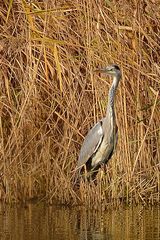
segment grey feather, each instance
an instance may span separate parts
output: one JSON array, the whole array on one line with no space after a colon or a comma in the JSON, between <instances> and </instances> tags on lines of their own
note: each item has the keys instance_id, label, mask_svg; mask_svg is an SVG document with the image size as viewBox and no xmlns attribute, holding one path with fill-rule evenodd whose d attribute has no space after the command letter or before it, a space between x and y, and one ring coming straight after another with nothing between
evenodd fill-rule
<instances>
[{"instance_id":1,"label":"grey feather","mask_svg":"<svg viewBox=\"0 0 160 240\"><path fill-rule=\"evenodd\" d=\"M85 138L81 148L79 157L77 166L78 168L84 165L89 159L89 158L93 156L101 143L101 142L103 138L103 133L102 124L100 120L92 129L91 128Z\"/></svg>"}]
</instances>

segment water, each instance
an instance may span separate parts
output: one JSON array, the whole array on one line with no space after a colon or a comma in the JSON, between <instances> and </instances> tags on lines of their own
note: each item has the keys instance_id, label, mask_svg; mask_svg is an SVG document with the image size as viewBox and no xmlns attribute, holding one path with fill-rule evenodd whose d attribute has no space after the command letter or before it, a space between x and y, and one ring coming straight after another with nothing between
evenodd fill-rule
<instances>
[{"instance_id":1,"label":"water","mask_svg":"<svg viewBox=\"0 0 160 240\"><path fill-rule=\"evenodd\" d=\"M126 209L122 208L115 210L109 210L104 212L96 211L88 211L84 208L73 208L49 206L48 207L44 204L36 204L32 205L25 207L8 206L0 205L0 239L3 240L42 240L50 240L48 239L57 240L124 240L160 240L160 208L157 207L145 209L141 207L131 208Z\"/></svg>"}]
</instances>

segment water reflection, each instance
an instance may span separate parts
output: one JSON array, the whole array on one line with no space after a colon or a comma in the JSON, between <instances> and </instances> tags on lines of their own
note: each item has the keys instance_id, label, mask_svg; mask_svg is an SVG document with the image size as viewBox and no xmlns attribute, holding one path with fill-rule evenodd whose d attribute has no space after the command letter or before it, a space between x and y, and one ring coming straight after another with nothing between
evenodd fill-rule
<instances>
[{"instance_id":1,"label":"water reflection","mask_svg":"<svg viewBox=\"0 0 160 240\"><path fill-rule=\"evenodd\" d=\"M9 206L0 205L0 239L4 240L8 239L33 240L39 240L43 239L47 240L51 239L62 240L103 240L129 240L133 239L140 240L160 240L160 209L157 207L145 209L141 207L113 210L109 210L105 212L95 211L88 211L84 208L74 208L72 209L63 207L47 206L44 204L38 204L30 205L26 208L22 207Z\"/></svg>"}]
</instances>

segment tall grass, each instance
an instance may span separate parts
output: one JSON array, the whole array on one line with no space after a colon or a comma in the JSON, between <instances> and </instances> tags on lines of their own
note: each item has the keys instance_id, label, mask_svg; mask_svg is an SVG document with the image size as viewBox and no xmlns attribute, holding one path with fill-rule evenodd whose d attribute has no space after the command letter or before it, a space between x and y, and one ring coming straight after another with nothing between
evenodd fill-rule
<instances>
[{"instance_id":1,"label":"tall grass","mask_svg":"<svg viewBox=\"0 0 160 240\"><path fill-rule=\"evenodd\" d=\"M5 1L0 3L0 123L0 200L7 202L16 202L43 198L51 203L84 204L96 207L100 204L107 205L122 202L152 204L159 202L160 192L160 175L159 170L160 148L160 100L159 96L160 84L160 60L159 56L160 48L160 12L154 1L101 1L88 0L70 1L53 1L49 0L33 1L20 0L14 1ZM72 181L75 171L79 150L85 135L91 126L104 116L107 102L107 96L111 80L103 75L99 76L92 71L97 67L106 65L113 62L120 65L123 75L116 97L116 108L117 122L119 129L119 140L116 153L108 165L106 175L100 170L97 177L98 184L81 182L80 187L76 189Z\"/></svg>"}]
</instances>

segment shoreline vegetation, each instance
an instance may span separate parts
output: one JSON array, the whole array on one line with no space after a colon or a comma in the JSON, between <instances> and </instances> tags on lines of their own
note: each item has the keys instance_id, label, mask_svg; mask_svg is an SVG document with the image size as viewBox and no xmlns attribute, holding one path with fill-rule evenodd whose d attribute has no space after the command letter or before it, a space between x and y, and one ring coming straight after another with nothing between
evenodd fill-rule
<instances>
[{"instance_id":1,"label":"shoreline vegetation","mask_svg":"<svg viewBox=\"0 0 160 240\"><path fill-rule=\"evenodd\" d=\"M32 199L43 199L51 204L55 203L73 205L82 204L97 207L123 203L130 204L158 204L160 199L160 92L160 6L154 1L101 1L89 0L71 1L53 1L49 0L33 1L20 0L0 2L0 201L9 203L25 202ZM97 176L97 184L81 182L79 188L75 188L73 181L80 147L87 132L96 122L104 116L111 79L104 75L99 75L93 72L97 67L105 66L111 63L117 63L122 70L122 78L117 93L115 105L119 135L118 145L115 153L107 166L106 175L100 170Z\"/></svg>"}]
</instances>

